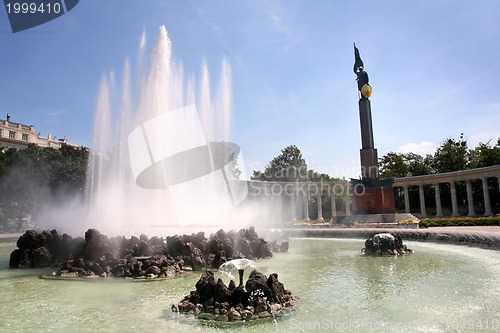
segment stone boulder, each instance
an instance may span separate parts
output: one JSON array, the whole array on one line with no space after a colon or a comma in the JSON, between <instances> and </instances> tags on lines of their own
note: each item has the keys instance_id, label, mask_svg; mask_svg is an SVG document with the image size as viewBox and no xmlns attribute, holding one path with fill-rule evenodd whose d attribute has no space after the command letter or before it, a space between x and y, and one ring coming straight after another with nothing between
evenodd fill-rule
<instances>
[{"instance_id":1,"label":"stone boulder","mask_svg":"<svg viewBox=\"0 0 500 333\"><path fill-rule=\"evenodd\" d=\"M285 314L293 309L296 303L296 299L284 286L278 279L278 275L274 273L267 277L263 274L254 270L250 275L245 286L237 286L232 280L228 288L220 278L215 282L214 274L210 271L205 271L196 284L196 290L192 291L178 303L171 306L171 311L195 315L198 319L218 322L237 321L265 318L271 318Z\"/></svg>"},{"instance_id":2,"label":"stone boulder","mask_svg":"<svg viewBox=\"0 0 500 333\"><path fill-rule=\"evenodd\" d=\"M372 236L365 241L365 248L361 250L363 254L368 255L407 255L413 253L412 250L407 248L403 243L401 236L395 234L389 233L377 233Z\"/></svg>"}]
</instances>

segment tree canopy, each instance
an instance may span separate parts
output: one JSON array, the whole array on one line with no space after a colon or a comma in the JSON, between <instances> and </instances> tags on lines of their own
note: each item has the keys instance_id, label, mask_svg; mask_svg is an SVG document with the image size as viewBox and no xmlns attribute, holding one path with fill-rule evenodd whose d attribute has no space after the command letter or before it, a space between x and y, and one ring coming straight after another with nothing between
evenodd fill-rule
<instances>
[{"instance_id":1,"label":"tree canopy","mask_svg":"<svg viewBox=\"0 0 500 333\"><path fill-rule=\"evenodd\" d=\"M410 175L414 176L457 171L489 166L500 164L500 139L498 139L496 145L492 145L490 141L486 143L480 143L474 149L470 149L466 140L461 133L458 140L451 138L444 140L433 155L429 154L424 157L420 155L412 153L402 153L390 152L379 159L380 174L381 178L387 178L404 177Z\"/></svg>"},{"instance_id":2,"label":"tree canopy","mask_svg":"<svg viewBox=\"0 0 500 333\"><path fill-rule=\"evenodd\" d=\"M88 150L83 147L77 148L67 145L62 145L61 149L43 148L30 143L27 148L18 150L13 148L6 149L0 148L0 209L5 220L9 218L17 218L21 224L23 218L29 215L35 218L44 203L63 198L68 195L83 194L85 184Z\"/></svg>"},{"instance_id":3,"label":"tree canopy","mask_svg":"<svg viewBox=\"0 0 500 333\"><path fill-rule=\"evenodd\" d=\"M307 165L300 150L295 145L291 145L281 150L281 154L274 158L265 168L264 172L258 171L253 171L252 180L289 182L300 181L307 181L308 175Z\"/></svg>"}]
</instances>

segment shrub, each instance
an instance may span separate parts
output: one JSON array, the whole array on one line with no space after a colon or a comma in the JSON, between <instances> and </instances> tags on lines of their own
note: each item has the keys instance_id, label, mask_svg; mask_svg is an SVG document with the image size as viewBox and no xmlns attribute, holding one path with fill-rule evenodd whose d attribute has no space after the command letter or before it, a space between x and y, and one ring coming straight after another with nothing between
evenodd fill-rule
<instances>
[{"instance_id":1,"label":"shrub","mask_svg":"<svg viewBox=\"0 0 500 333\"><path fill-rule=\"evenodd\" d=\"M476 218L468 217L458 217L456 218L452 217L449 218L425 218L420 221L420 226L425 228L429 227L446 226L500 226L500 217L480 217Z\"/></svg>"}]
</instances>

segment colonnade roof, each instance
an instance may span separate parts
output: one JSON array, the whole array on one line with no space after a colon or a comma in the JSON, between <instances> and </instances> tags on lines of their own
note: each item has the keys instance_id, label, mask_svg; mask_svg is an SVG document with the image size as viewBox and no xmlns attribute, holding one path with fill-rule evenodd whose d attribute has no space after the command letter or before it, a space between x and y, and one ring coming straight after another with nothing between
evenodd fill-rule
<instances>
[{"instance_id":1,"label":"colonnade roof","mask_svg":"<svg viewBox=\"0 0 500 333\"><path fill-rule=\"evenodd\" d=\"M418 176L413 176L397 178L394 178L394 187L400 187L414 185L423 185L441 183L446 183L486 178L495 177L500 177L500 165L486 167L452 172Z\"/></svg>"}]
</instances>

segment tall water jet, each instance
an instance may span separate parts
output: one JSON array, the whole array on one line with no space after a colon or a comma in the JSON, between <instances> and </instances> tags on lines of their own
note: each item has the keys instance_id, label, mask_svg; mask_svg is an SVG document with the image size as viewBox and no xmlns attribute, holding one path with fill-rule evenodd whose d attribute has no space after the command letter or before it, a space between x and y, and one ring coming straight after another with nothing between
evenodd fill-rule
<instances>
[{"instance_id":1,"label":"tall water jet","mask_svg":"<svg viewBox=\"0 0 500 333\"><path fill-rule=\"evenodd\" d=\"M117 93L111 78L104 76L99 89L95 112L91 152L89 160L87 189L89 204L89 222L82 229L99 223L99 229L110 234L137 234L148 232L148 229L162 227L170 228L188 224L207 225L220 224L216 212L229 209L246 196L246 182L236 183L233 170L243 168L227 161L236 161L240 148L230 143L231 85L231 70L226 58L222 62L222 68L215 103L211 99L209 69L203 60L201 79L198 90L193 75L185 82L182 64L172 62L171 43L166 30L162 25L153 48L149 73L144 73L144 65L140 62L137 83L132 80L129 60L124 65L121 93ZM202 174L206 170L192 169L204 159L193 155L202 151L207 148L211 169L205 172L209 175ZM152 168L155 172L146 187L139 179ZM139 49L139 61L145 53L146 34L142 33ZM185 138L191 142L195 131L197 138L190 148L197 149L187 155ZM180 187L176 185L191 180L192 185ZM120 102L116 102L111 96L120 95ZM184 175L191 170L196 171L194 176ZM235 197L235 193L242 191L240 195Z\"/></svg>"}]
</instances>

